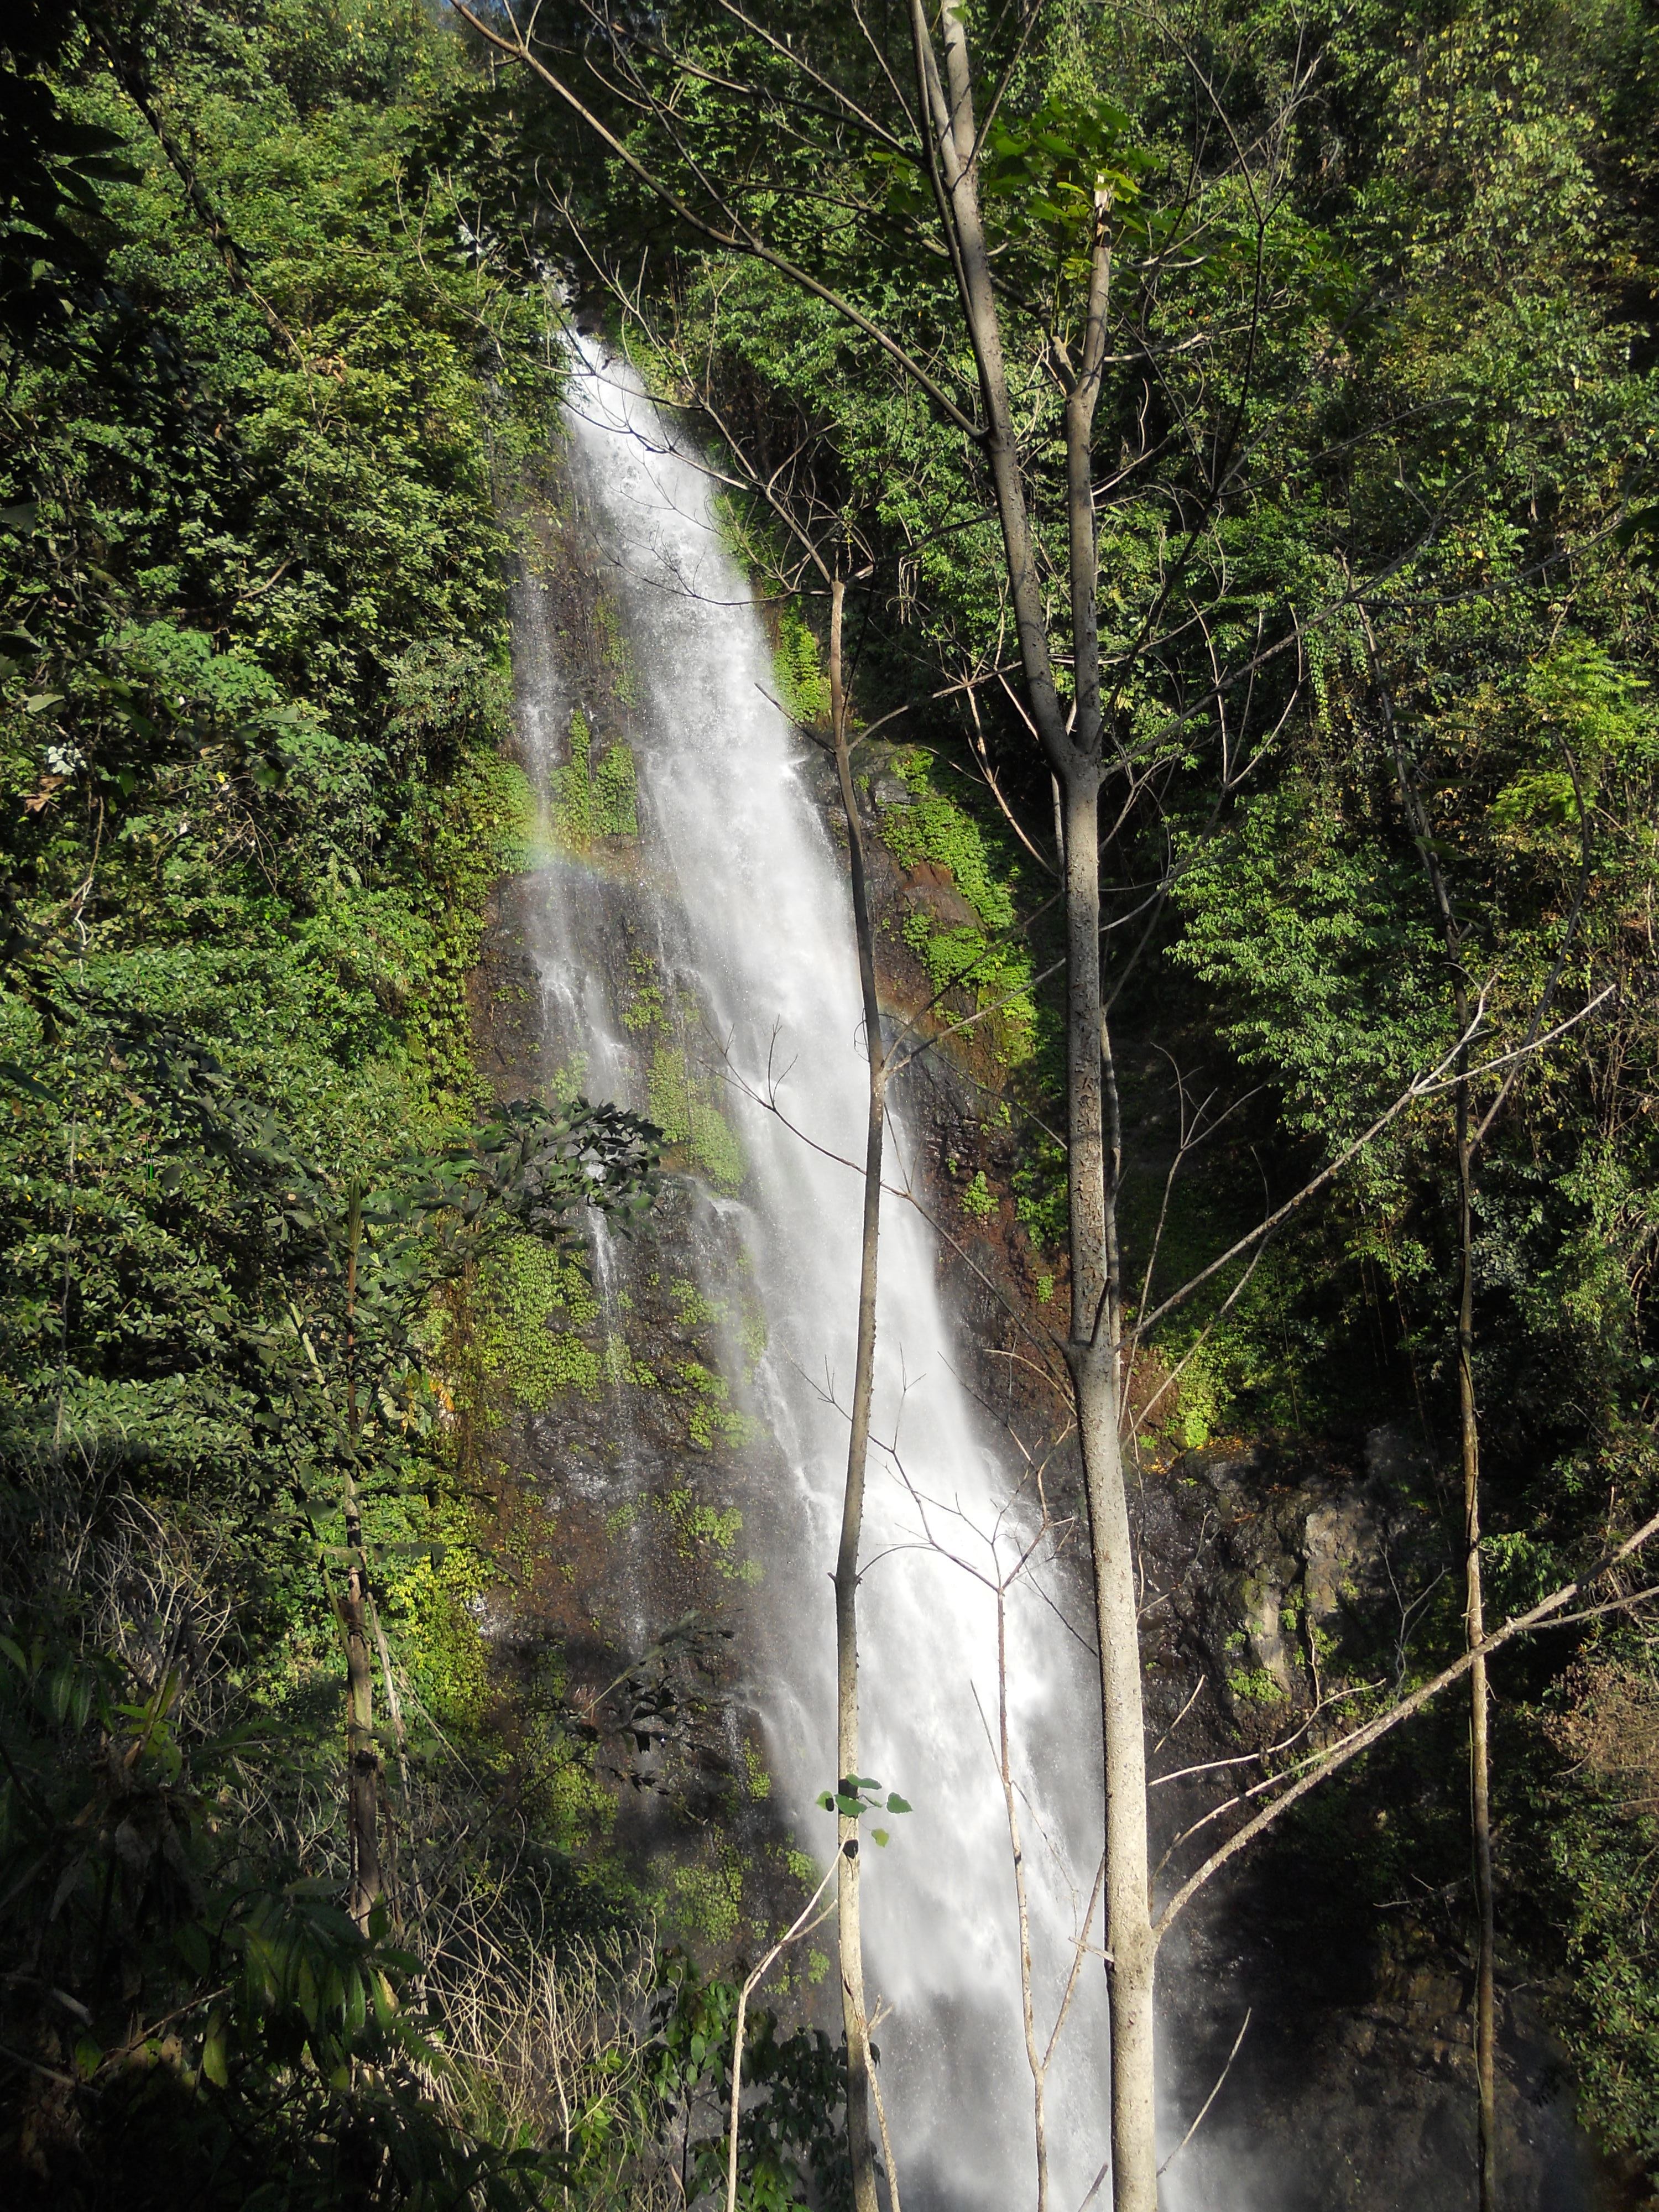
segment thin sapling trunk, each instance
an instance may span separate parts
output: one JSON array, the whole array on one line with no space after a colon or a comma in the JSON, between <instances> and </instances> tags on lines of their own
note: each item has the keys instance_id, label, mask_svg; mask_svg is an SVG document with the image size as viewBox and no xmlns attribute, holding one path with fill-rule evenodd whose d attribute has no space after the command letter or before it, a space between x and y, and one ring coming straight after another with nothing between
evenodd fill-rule
<instances>
[{"instance_id":1,"label":"thin sapling trunk","mask_svg":"<svg viewBox=\"0 0 1659 2212\"><path fill-rule=\"evenodd\" d=\"M1474 1264L1473 1225L1476 1136L1471 1129L1468 1052L1470 991L1461 930L1418 784L1397 731L1386 690L1382 693L1406 815L1427 875L1450 973L1454 1013L1460 1037L1454 1091L1459 1267L1457 1345L1460 1455L1462 1466L1467 1649L1469 1652L1471 1838L1478 1926L1475 2003L1475 2045L1478 2111L1477 2151L1480 2212L1496 2212L1498 2192L1496 2086L1495 1919L1491 1816L1490 1705L1484 1620L1479 1417L1473 1364ZM1376 647L1367 628L1374 669Z\"/></svg>"},{"instance_id":2,"label":"thin sapling trunk","mask_svg":"<svg viewBox=\"0 0 1659 2212\"><path fill-rule=\"evenodd\" d=\"M846 820L869 1076L855 1368L841 1534L835 1577L838 1790L856 1798L860 1761L857 1598L860 1549L871 1421L875 1346L881 1186L884 1144L886 1066L877 988L862 830L851 769L842 647L844 584L839 576L832 581L830 648L832 733L840 792ZM870 2116L870 2036L862 1969L858 1819L839 1815L838 1934L847 2062L847 2119L855 2212L878 2212Z\"/></svg>"},{"instance_id":3,"label":"thin sapling trunk","mask_svg":"<svg viewBox=\"0 0 1659 2212\"><path fill-rule=\"evenodd\" d=\"M370 1595L356 1471L356 1456L360 1422L356 1369L356 1294L358 1257L362 1230L361 1189L354 1182L349 1198L346 1309L348 1451L343 1473L343 1504L346 1566L343 1594L337 1606L345 1650L347 1674L347 1802L350 1869L349 1912L362 1933L368 1936L373 1911L383 1891L380 1843L380 1763L374 1739L373 1662L369 1622Z\"/></svg>"},{"instance_id":4,"label":"thin sapling trunk","mask_svg":"<svg viewBox=\"0 0 1659 2212\"><path fill-rule=\"evenodd\" d=\"M1046 2094L1048 2057L1040 2049L1034 2014L1029 1904L1017 1790L1013 1777L1008 1707L1006 1589L1000 1583L996 1589L998 1654L998 1735L996 1747L1014 1878L1018 1933L1023 2028L1033 2085L1033 2109L1036 2169L1036 2212L1048 2212L1049 2189Z\"/></svg>"},{"instance_id":5,"label":"thin sapling trunk","mask_svg":"<svg viewBox=\"0 0 1659 2212\"><path fill-rule=\"evenodd\" d=\"M834 1868L822 1878L811 1897L783 1936L774 1944L741 1984L735 2009L732 2079L728 2112L726 2212L737 2212L739 2174L739 2134L744 2045L749 1999L786 1948L802 1936L813 1931L830 1911L813 1917L819 1900L834 1875Z\"/></svg>"},{"instance_id":6,"label":"thin sapling trunk","mask_svg":"<svg viewBox=\"0 0 1659 2212\"><path fill-rule=\"evenodd\" d=\"M1460 1261L1458 1372L1463 1492L1466 1628L1470 1653L1470 1775L1474 1866L1479 1930L1476 1985L1476 2052L1479 2111L1478 2143L1480 2212L1496 2212L1498 2196L1496 2080L1495 1929L1491 1813L1488 1682L1485 1653L1484 1599L1480 1553L1480 1437L1473 1369L1474 1320L1473 1163L1468 1077L1461 1073L1455 1095Z\"/></svg>"}]
</instances>

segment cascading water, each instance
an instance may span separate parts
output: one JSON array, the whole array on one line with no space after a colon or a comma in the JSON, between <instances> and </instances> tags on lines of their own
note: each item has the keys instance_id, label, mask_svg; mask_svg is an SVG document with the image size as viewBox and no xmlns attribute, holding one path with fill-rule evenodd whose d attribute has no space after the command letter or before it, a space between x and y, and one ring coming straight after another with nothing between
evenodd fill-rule
<instances>
[{"instance_id":1,"label":"cascading water","mask_svg":"<svg viewBox=\"0 0 1659 2212\"><path fill-rule=\"evenodd\" d=\"M675 443L628 368L588 347L575 360L570 399L570 477L588 534L602 550L631 661L641 879L629 895L648 912L658 965L696 1006L726 1081L720 1108L743 1146L742 1171L700 1200L714 1231L739 1240L769 1334L753 1395L778 1447L761 1583L750 1603L761 1634L748 1685L796 1839L822 1859L833 1830L814 1798L834 1778L832 1565L839 1518L855 1320L860 1183L844 1162L860 1157L866 1085L849 899L830 834L800 775L805 744L769 696L776 684L761 618L716 530L707 479ZM866 1771L911 1801L885 1851L866 1848L866 1976L872 2002L891 2008L876 2039L902 2191L911 2207L1006 2208L1034 2200L1030 2082L1021 2027L1014 1888L1005 1809L990 1741L998 1712L995 1608L984 1574L1012 1565L1024 1524L1007 1520L997 1553L986 1541L1014 1487L994 1435L957 1377L931 1236L912 1207L889 1201L882 1243L876 1433L890 1447L872 1465L860 1597ZM1027 1579L1010 1598L1008 1692L1030 1888L1037 2033L1045 2041L1073 1959L1101 1832L1089 1660ZM568 862L546 870L529 948L541 979L550 1056L577 1063L588 1093L645 1107L647 1079L612 1010L605 885L592 871ZM1107 2153L1106 2003L1095 1927L1050 2080L1048 2133L1056 2208L1077 2207ZM521 640L519 680L524 750L545 787L577 701L556 649ZM917 1498L931 1500L926 1522L955 1560L924 1542Z\"/></svg>"},{"instance_id":2,"label":"cascading water","mask_svg":"<svg viewBox=\"0 0 1659 2212\"><path fill-rule=\"evenodd\" d=\"M770 697L777 683L759 613L720 539L707 479L623 365L586 345L573 359L562 512L531 519L514 632L520 751L541 801L547 849L504 898L490 1047L502 1082L611 1098L670 1122L684 1164L636 1248L595 1231L585 1385L528 1420L514 1474L557 1531L548 1547L559 1601L491 1600L484 1627L530 1651L550 1632L574 1666L586 1637L593 1688L615 1680L620 1654L652 1653L685 1606L696 1543L742 1528L749 1561L723 1557L706 1592L743 1630L740 1685L678 1771L641 1735L630 1808L673 1802L678 1829L636 1811L634 1841L669 1858L701 1837L698 1879L749 1857L718 1940L742 1949L800 1898L799 1862L779 1887L780 1828L822 1866L835 1829L814 1800L834 1778L833 1597L856 1307L866 1086L850 903L806 742ZM882 2008L880 2079L908 2212L1008 2212L1036 2203L1031 2084L1022 2033L1014 1884L992 1735L998 1714L995 1608L984 1574L1010 1569L1032 1523L1013 1493L1017 1455L961 1382L931 1233L915 1210L893 1199L884 1206L876 1423L860 1596L865 1770L912 1802L888 1849L864 1852L867 1990ZM1408 2058L1310 2047L1301 2015L1246 2045L1224 2100L1183 2144L1216 2077L1185 2081L1162 2200L1170 2212L1295 2212L1338 2203L1468 2203L1470 2101L1452 2075ZM1009 1705L1030 1893L1036 2042L1045 2043L1068 1974L1099 1848L1098 1741L1092 1657L1061 1617L1087 1611L1059 1570L1016 1584L1009 1603ZM1097 1921L1048 2086L1052 2212L1078 2212L1107 2156L1109 2026ZM1180 1928L1164 1971L1189 1997L1182 2042L1224 2057L1257 1975L1218 1897ZM1557 2063L1542 2045L1516 2208L1588 2204L1590 2185L1568 2097L1546 2094ZM762 1815L739 1807L757 1733L775 1789ZM900 1184L909 1145L902 1112L891 1130Z\"/></svg>"}]
</instances>

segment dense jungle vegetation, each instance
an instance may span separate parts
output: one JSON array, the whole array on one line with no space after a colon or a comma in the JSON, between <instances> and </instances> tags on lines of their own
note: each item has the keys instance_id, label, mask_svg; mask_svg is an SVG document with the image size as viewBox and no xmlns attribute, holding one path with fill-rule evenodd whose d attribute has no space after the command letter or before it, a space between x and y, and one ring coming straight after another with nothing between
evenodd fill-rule
<instances>
[{"instance_id":1,"label":"dense jungle vegetation","mask_svg":"<svg viewBox=\"0 0 1659 2212\"><path fill-rule=\"evenodd\" d=\"M946 870L977 924L906 926L934 987L996 1009L988 1056L1014 1119L1012 1200L1041 1297L1054 1287L1066 1184L1048 1131L1061 1078L1042 853L1053 849L1048 788L1005 689L1006 611L981 488L957 440L778 269L683 228L533 80L501 66L419 0L17 0L0 36L0 2162L11 2202L331 2205L653 2202L696 2125L696 2192L724 2174L718 2098L732 1989L653 1953L648 1901L605 1850L588 1741L555 1680L507 1719L494 1695L476 1614L489 1568L473 1540L497 1377L471 1322L491 1283L572 1237L577 1197L648 1204L656 1132L570 1097L501 1112L470 1065L467 986L491 883L515 861L526 820L505 757L511 516L555 430L564 278L834 522L870 573L849 617L870 717L910 702L896 859ZM1125 368L1103 403L1108 657L1127 671L1115 697L1124 746L1163 745L1109 916L1149 945L1125 987L1129 1040L1175 1021L1194 1092L1238 1103L1192 1166L1164 1232L1160 1280L1200 1263L1377 1115L1478 1014L1489 1054L1525 1051L1485 1138L1473 1205L1489 1602L1495 1618L1659 1505L1650 1291L1659 1214L1659 27L1648 0L1415 0L1407 8L1218 0L1178 35L1155 14L1082 1L1030 19L986 14L984 49L1006 79L994 169L1011 316L1038 331L1089 161L1111 168L1126 255L1186 240L1176 281L1147 289L1154 392ZM1659 2166L1659 1671L1638 1606L1494 1666L1498 1901L1504 1972L1539 1982L1578 2081L1585 2120L1644 2171ZM1152 1372L1182 1371L1147 1447L1166 1455L1216 1436L1335 1440L1413 1422L1436 1463L1455 1466L1458 1270L1455 1121L1443 1089L1400 1116L1266 1257L1172 1318ZM919 357L962 353L902 240L926 211L902 162L826 148L726 97L777 61L765 37L714 5L610 26L574 7L543 24L637 160L670 179L740 179L795 258ZM1316 1813L1274 1845L1324 1880L1392 1896L1407 1881L1452 1947L1469 1921L1462 1749L1455 1713L1393 1754L1421 1796L1387 1834ZM845 2201L835 2056L763 2023L748 2070L770 2094L744 2120L744 2201ZM1016 397L1059 472L1040 347ZM1422 1622L1414 1668L1456 1647L1455 1591ZM1131 1246L1149 1249L1163 1161L1127 1193ZM606 53L625 46L661 110L617 98ZM1125 1051L1126 1114L1148 1111L1167 1076ZM1224 492L1193 506L1194 455L1225 450ZM1182 88L1194 49L1215 111L1197 118ZM734 507L762 564L778 565L763 516ZM1217 731L1249 771L1217 796ZM810 711L811 631L785 626ZM364 1680L402 1686L367 1732ZM1249 679L1218 695L1206 671L1243 657ZM373 1766L383 1800L365 1828L356 1789ZM969 1220L1000 1195L964 1178Z\"/></svg>"}]
</instances>

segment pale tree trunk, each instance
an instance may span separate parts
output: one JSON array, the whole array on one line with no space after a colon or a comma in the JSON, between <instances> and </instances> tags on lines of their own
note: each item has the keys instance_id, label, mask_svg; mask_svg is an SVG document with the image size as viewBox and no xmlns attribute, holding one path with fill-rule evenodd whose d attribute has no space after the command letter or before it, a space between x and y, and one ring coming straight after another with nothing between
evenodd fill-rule
<instances>
[{"instance_id":1,"label":"pale tree trunk","mask_svg":"<svg viewBox=\"0 0 1659 2212\"><path fill-rule=\"evenodd\" d=\"M855 1796L860 1754L857 1601L860 1545L872 1411L886 1076L861 826L850 763L842 650L844 583L839 577L832 582L830 652L832 729L836 767L847 828L869 1074L856 1356L842 1526L835 1577L838 1788ZM838 1933L847 2063L847 2121L855 2212L878 2212L870 2112L871 2057L861 1944L860 1844L856 1816L839 1818Z\"/></svg>"},{"instance_id":2,"label":"pale tree trunk","mask_svg":"<svg viewBox=\"0 0 1659 2212\"><path fill-rule=\"evenodd\" d=\"M383 1891L380 1843L380 1762L374 1740L373 1664L368 1618L370 1598L355 1464L359 1424L356 1322L357 1262L362 1234L362 1194L354 1183L349 1200L347 1273L347 1400L349 1455L343 1478L344 1535L347 1557L344 1595L337 1603L347 1664L347 1803L350 1867L349 1910L361 1933L368 1936L372 1912Z\"/></svg>"},{"instance_id":3,"label":"pale tree trunk","mask_svg":"<svg viewBox=\"0 0 1659 2212\"><path fill-rule=\"evenodd\" d=\"M1068 1360L1073 1383L1088 1513L1100 1672L1105 1814L1108 1976L1111 2002L1111 2143L1114 2212L1157 2212L1157 2172L1153 2021L1156 1943L1151 1921L1145 1741L1136 1587L1121 1447L1115 1245L1115 1191L1107 1173L1101 1018L1097 788L1090 779L1067 793L1066 853L1068 933L1068 1142L1073 1286Z\"/></svg>"},{"instance_id":4,"label":"pale tree trunk","mask_svg":"<svg viewBox=\"0 0 1659 2212\"><path fill-rule=\"evenodd\" d=\"M1031 719L1061 794L1066 948L1067 1140L1072 1297L1068 1358L1084 1470L1099 1656L1106 1830L1109 1976L1111 2001L1111 2142L1115 2212L1156 2212L1158 2194L1153 2015L1157 1941L1151 1920L1145 1741L1137 1597L1121 1438L1115 1144L1109 1150L1103 1109L1098 817L1103 736L1097 617L1098 560L1092 497L1092 431L1106 350L1106 319L1112 268L1109 201L1097 193L1087 302L1078 357L1060 356L1068 383L1066 412L1068 572L1074 700L1069 723L1060 700L1007 389L999 316L977 196L978 145L966 32L961 16L947 6L941 16L945 67L940 71L921 0L911 0L911 26L933 185L951 252L985 409L984 450L1001 531L1010 596Z\"/></svg>"},{"instance_id":5,"label":"pale tree trunk","mask_svg":"<svg viewBox=\"0 0 1659 2212\"><path fill-rule=\"evenodd\" d=\"M1479 1927L1475 2006L1480 2212L1496 2212L1498 2192L1496 2082L1495 1928L1490 1792L1489 1710L1480 1552L1480 1441L1473 1368L1474 1321L1473 1164L1468 1079L1460 1074L1456 1093L1460 1265L1458 1370L1464 1516L1466 1625L1471 1665L1470 1782L1474 1878Z\"/></svg>"},{"instance_id":6,"label":"pale tree trunk","mask_svg":"<svg viewBox=\"0 0 1659 2212\"><path fill-rule=\"evenodd\" d=\"M1077 1395L1094 1569L1097 1633L1100 1641L1106 1823L1108 1975L1111 2002L1111 2138L1115 2212L1157 2212L1157 2180L1154 2030L1156 1942L1151 1921L1145 1747L1136 1591L1122 1464L1118 1400L1112 1358L1096 1351L1076 1357Z\"/></svg>"}]
</instances>

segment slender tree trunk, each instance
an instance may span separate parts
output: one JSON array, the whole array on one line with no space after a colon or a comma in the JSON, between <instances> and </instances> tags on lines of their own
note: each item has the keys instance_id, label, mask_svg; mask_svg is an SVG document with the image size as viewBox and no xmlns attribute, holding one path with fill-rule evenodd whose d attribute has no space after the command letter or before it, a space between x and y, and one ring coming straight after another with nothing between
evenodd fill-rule
<instances>
[{"instance_id":1,"label":"slender tree trunk","mask_svg":"<svg viewBox=\"0 0 1659 2212\"><path fill-rule=\"evenodd\" d=\"M1024 2035L1032 2081L1036 2177L1036 2212L1048 2212L1049 2184L1046 2100L1048 2057L1039 2046L1035 2021L1029 1905L1023 1844L1013 1774L1008 1707L1006 1586L996 1589L998 1656L998 1758L1015 1885Z\"/></svg>"},{"instance_id":2,"label":"slender tree trunk","mask_svg":"<svg viewBox=\"0 0 1659 2212\"><path fill-rule=\"evenodd\" d=\"M834 1581L836 1629L837 1757L840 1787L855 1796L860 1753L857 1600L860 1546L872 1396L886 1068L877 990L862 833L850 763L842 652L844 584L838 577L832 582L830 652L832 730L840 790L847 825L869 1074L856 1358L841 1536ZM848 2072L847 2118L855 2212L878 2212L870 2113L870 2041L862 1966L858 1820L843 1815L839 1820L838 1935Z\"/></svg>"},{"instance_id":3,"label":"slender tree trunk","mask_svg":"<svg viewBox=\"0 0 1659 2212\"><path fill-rule=\"evenodd\" d=\"M1067 950L1068 1161L1073 1281L1068 1360L1073 1382L1089 1519L1099 1657L1105 1805L1108 1976L1111 2002L1111 2141L1115 2212L1156 2212L1158 2196L1153 2022L1156 1941L1151 1922L1145 1742L1137 1600L1121 1446L1118 1381L1119 1287L1115 1277L1115 1193L1105 1119L1099 923L1098 774L1085 770L1067 779L1065 838Z\"/></svg>"},{"instance_id":4,"label":"slender tree trunk","mask_svg":"<svg viewBox=\"0 0 1659 2212\"><path fill-rule=\"evenodd\" d=\"M1136 1593L1121 1451L1114 1355L1099 1348L1073 1348L1073 1358L1094 1567L1097 1632L1099 1641L1106 1811L1108 1977L1111 2003L1111 2138L1115 2212L1157 2212L1157 2171L1153 2004L1157 1942L1151 1922L1144 1727Z\"/></svg>"},{"instance_id":5,"label":"slender tree trunk","mask_svg":"<svg viewBox=\"0 0 1659 2212\"><path fill-rule=\"evenodd\" d=\"M347 1398L349 1453L343 1481L347 1559L344 1595L338 1608L347 1662L347 1807L350 1863L349 1915L367 1936L371 1916L382 1889L380 1839L380 1765L374 1729L374 1680L368 1618L369 1592L355 1463L359 1425L356 1322L357 1261L362 1233L362 1194L354 1184L349 1200L347 1274Z\"/></svg>"},{"instance_id":6,"label":"slender tree trunk","mask_svg":"<svg viewBox=\"0 0 1659 2212\"><path fill-rule=\"evenodd\" d=\"M1475 2012L1478 2099L1478 2160L1480 2212L1496 2212L1498 2196L1496 2087L1495 1928L1490 1794L1489 1711L1480 1551L1480 1443L1473 1370L1474 1316L1473 1164L1468 1080L1460 1075L1456 1093L1456 1134L1459 1186L1460 1300L1458 1331L1458 1374L1463 1485L1467 1636L1474 1658L1470 1671L1470 1780L1474 1880L1479 1923Z\"/></svg>"},{"instance_id":7,"label":"slender tree trunk","mask_svg":"<svg viewBox=\"0 0 1659 2212\"><path fill-rule=\"evenodd\" d=\"M1395 725L1391 701L1378 672L1375 641L1366 621L1367 644L1389 726L1403 804L1431 890L1451 975L1454 1015L1462 1042L1457 1056L1455 1099L1459 1267L1457 1346L1460 1443L1463 1486L1466 1638L1469 1653L1471 1828L1478 1925L1475 2005L1475 2045L1478 2107L1477 2152L1480 2212L1496 2212L1498 2196L1496 2087L1495 1923L1492 1849L1488 1686L1480 1546L1480 1433L1473 1365L1474 1262L1473 1226L1475 1136L1470 1131L1468 1033L1470 1023L1468 976L1462 956L1462 936L1417 782Z\"/></svg>"},{"instance_id":8,"label":"slender tree trunk","mask_svg":"<svg viewBox=\"0 0 1659 2212\"><path fill-rule=\"evenodd\" d=\"M1103 732L1097 611L1097 550L1092 507L1091 434L1103 360L1111 268L1109 204L1097 195L1084 340L1066 407L1068 574L1076 696L1071 728L1060 706L1007 391L998 312L977 198L978 149L964 21L948 6L941 16L945 70L939 69L921 0L911 0L912 30L932 173L980 378L986 426L981 443L992 481L1029 703L1048 763L1062 787L1066 924L1067 1137L1073 1304L1067 1358L1073 1377L1089 1513L1100 1664L1106 1814L1109 1976L1112 2006L1112 2155L1115 2212L1157 2212L1157 2172L1153 2017L1156 1939L1151 1924L1144 1728L1137 1606L1120 1431L1119 1377L1120 1287L1116 1274L1116 1193L1103 1120L1098 817Z\"/></svg>"},{"instance_id":9,"label":"slender tree trunk","mask_svg":"<svg viewBox=\"0 0 1659 2212\"><path fill-rule=\"evenodd\" d=\"M946 92L927 24L924 0L911 0L912 37L917 67L921 126L978 374L985 420L980 442L990 474L1003 544L1010 599L1026 688L1046 752L1065 745L1064 720L1048 647L1044 599L1036 558L1008 395L1000 325L977 192L978 149L965 26L947 7L943 20L950 91Z\"/></svg>"},{"instance_id":10,"label":"slender tree trunk","mask_svg":"<svg viewBox=\"0 0 1659 2212\"><path fill-rule=\"evenodd\" d=\"M1109 1976L1112 2006L1112 2148L1115 2212L1157 2212L1153 2003L1156 1947L1150 1911L1144 1733L1137 1603L1120 1433L1115 1196L1103 1110L1098 799L1101 785L1102 732L1091 454L1111 274L1109 206L1097 198L1083 348L1066 408L1067 514L1076 716L1069 733L1058 698L1007 392L996 301L979 210L971 72L963 18L947 7L941 20L946 63L942 82L920 0L912 0L912 23L923 110L933 117L929 155L979 373L986 422L983 447L997 506L1028 699L1049 766L1062 787L1066 924L1067 1138L1073 1301L1068 1360L1073 1382L1089 1515L1100 1662L1106 1817Z\"/></svg>"}]
</instances>

